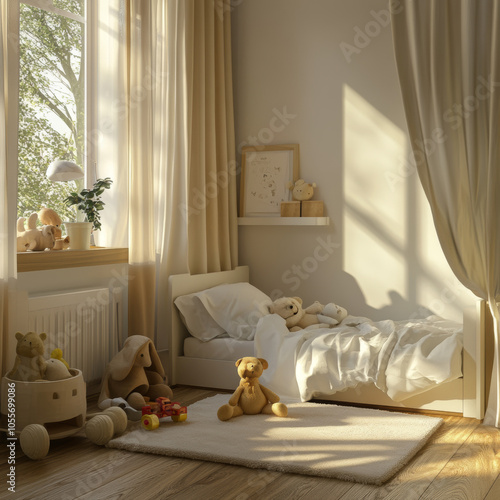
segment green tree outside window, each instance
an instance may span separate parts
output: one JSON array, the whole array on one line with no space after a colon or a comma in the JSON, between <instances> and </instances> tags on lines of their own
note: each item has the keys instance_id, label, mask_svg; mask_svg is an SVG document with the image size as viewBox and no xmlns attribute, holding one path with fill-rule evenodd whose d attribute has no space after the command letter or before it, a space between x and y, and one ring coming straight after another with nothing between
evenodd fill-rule
<instances>
[{"instance_id":1,"label":"green tree outside window","mask_svg":"<svg viewBox=\"0 0 500 500\"><path fill-rule=\"evenodd\" d=\"M46 176L46 170L52 161L59 158L73 161L82 167L85 167L85 65L84 54L85 26L81 22L21 3L20 8L20 35L19 40L20 62L18 154L18 217L25 216L39 211L42 206L53 209L65 220L70 220L74 215L71 209L64 203L64 199L73 191L84 188L82 180L65 183L52 183ZM56 7L83 16L85 0L57 0Z\"/></svg>"}]
</instances>

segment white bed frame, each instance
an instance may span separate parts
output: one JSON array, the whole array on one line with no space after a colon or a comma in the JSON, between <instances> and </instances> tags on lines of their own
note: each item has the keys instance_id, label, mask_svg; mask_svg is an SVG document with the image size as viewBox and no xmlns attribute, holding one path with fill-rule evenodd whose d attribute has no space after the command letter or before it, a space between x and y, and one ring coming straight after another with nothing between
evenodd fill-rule
<instances>
[{"instance_id":1,"label":"white bed frame","mask_svg":"<svg viewBox=\"0 0 500 500\"><path fill-rule=\"evenodd\" d=\"M464 332L463 377L437 387L424 393L401 402L395 402L373 385L364 385L329 396L317 397L319 399L346 403L370 405L385 407L396 407L461 414L465 417L481 419L484 417L485 403L485 381L484 374L485 342L485 332L490 326L487 320L485 301L478 301L476 305L464 310ZM197 292L223 283L249 282L249 268L243 265L232 271L195 275L184 274L170 276L169 281L169 298L171 306L171 338L170 361L171 374L170 381L172 385L180 384L199 387L234 390L240 381L233 361L216 360L185 357L183 353L184 340L189 334L182 322L173 301L179 296Z\"/></svg>"}]
</instances>

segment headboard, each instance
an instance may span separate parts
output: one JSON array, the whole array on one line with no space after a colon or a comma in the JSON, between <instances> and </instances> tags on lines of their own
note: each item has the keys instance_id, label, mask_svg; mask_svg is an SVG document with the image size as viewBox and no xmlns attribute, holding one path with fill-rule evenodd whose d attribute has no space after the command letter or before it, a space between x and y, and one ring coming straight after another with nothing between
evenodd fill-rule
<instances>
[{"instance_id":1,"label":"headboard","mask_svg":"<svg viewBox=\"0 0 500 500\"><path fill-rule=\"evenodd\" d=\"M216 286L216 285L243 282L249 282L249 270L248 266L238 266L234 270L195 275L186 274L174 275L169 277L169 298L171 321L170 365L172 372L169 378L172 384L179 383L176 379L177 367L177 358L183 355L183 349L184 339L190 335L181 320L179 313L174 303L175 299L179 296L189 294Z\"/></svg>"}]
</instances>

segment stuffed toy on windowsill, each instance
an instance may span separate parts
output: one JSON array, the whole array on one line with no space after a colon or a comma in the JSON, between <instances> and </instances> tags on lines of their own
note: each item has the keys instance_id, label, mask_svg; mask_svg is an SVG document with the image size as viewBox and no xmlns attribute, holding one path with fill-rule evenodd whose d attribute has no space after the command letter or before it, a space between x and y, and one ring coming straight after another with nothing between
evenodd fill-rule
<instances>
[{"instance_id":1,"label":"stuffed toy on windowsill","mask_svg":"<svg viewBox=\"0 0 500 500\"><path fill-rule=\"evenodd\" d=\"M38 216L35 212L28 217L27 230L25 227L25 218L22 217L17 220L17 252L23 252L28 250L37 251L42 251L46 249L51 249L54 247L56 239L56 227L51 225L44 226L40 229L36 227Z\"/></svg>"}]
</instances>

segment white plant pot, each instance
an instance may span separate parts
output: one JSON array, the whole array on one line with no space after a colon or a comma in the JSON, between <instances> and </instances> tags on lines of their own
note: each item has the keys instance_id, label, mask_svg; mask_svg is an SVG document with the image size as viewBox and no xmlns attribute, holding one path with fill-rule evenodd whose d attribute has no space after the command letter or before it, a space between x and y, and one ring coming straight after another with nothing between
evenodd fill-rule
<instances>
[{"instance_id":1,"label":"white plant pot","mask_svg":"<svg viewBox=\"0 0 500 500\"><path fill-rule=\"evenodd\" d=\"M69 244L69 248L73 250L90 250L90 241L91 237L92 223L88 222L64 222L67 234L70 240Z\"/></svg>"}]
</instances>

